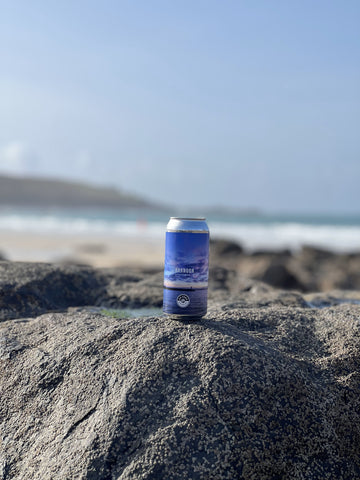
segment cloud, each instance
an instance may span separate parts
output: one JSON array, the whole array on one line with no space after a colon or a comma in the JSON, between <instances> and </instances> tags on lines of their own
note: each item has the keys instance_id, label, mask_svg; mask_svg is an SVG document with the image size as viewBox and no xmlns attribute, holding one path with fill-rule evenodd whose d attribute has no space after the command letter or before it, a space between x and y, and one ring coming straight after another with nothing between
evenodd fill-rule
<instances>
[{"instance_id":1,"label":"cloud","mask_svg":"<svg viewBox=\"0 0 360 480\"><path fill-rule=\"evenodd\" d=\"M6 145L0 149L0 172L15 175L31 174L36 172L38 164L37 158L25 144L17 140Z\"/></svg>"}]
</instances>

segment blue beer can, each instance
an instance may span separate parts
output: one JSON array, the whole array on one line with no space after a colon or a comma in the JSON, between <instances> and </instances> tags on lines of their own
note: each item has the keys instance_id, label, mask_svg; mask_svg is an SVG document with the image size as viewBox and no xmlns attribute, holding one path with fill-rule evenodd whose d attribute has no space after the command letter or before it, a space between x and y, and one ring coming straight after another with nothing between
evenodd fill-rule
<instances>
[{"instance_id":1,"label":"blue beer can","mask_svg":"<svg viewBox=\"0 0 360 480\"><path fill-rule=\"evenodd\" d=\"M187 218L171 217L167 227L166 235L163 302L163 312L177 318L191 317L199 318L205 315L207 310L209 256L209 230L204 218Z\"/></svg>"}]
</instances>

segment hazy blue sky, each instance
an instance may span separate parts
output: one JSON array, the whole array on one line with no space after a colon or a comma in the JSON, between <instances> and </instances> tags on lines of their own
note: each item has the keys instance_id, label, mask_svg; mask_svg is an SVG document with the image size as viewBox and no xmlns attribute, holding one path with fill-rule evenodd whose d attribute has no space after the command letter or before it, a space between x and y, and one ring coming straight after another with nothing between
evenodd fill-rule
<instances>
[{"instance_id":1,"label":"hazy blue sky","mask_svg":"<svg viewBox=\"0 0 360 480\"><path fill-rule=\"evenodd\" d=\"M274 211L360 212L360 0L248 0L94 1L88 0L0 1L0 171L5 172L62 176L113 185L158 200L182 204L252 206Z\"/></svg>"}]
</instances>

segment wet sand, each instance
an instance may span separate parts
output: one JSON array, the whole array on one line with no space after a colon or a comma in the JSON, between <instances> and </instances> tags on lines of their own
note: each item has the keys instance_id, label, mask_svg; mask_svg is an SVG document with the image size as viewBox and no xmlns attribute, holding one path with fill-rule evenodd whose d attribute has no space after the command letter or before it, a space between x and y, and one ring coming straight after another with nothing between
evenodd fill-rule
<instances>
[{"instance_id":1,"label":"wet sand","mask_svg":"<svg viewBox=\"0 0 360 480\"><path fill-rule=\"evenodd\" d=\"M89 237L89 235L62 235L27 233L19 233L0 231L0 252L7 260L16 261L84 263L96 267L104 267L123 266L157 268L162 268L164 257L164 242L140 236L128 237L96 235Z\"/></svg>"}]
</instances>

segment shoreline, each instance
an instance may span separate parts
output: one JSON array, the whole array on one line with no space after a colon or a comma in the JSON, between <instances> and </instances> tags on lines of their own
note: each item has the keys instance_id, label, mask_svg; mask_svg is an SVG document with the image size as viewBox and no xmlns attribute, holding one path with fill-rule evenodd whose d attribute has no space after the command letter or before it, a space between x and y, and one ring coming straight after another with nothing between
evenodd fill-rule
<instances>
[{"instance_id":1,"label":"shoreline","mask_svg":"<svg viewBox=\"0 0 360 480\"><path fill-rule=\"evenodd\" d=\"M360 290L360 250L342 253L310 245L303 245L301 249L294 251L287 249L264 249L248 251L242 245L225 239L221 240L212 237L210 249L210 266L214 273L213 280L220 285L231 283L232 276L237 273L243 277L259 280L274 287L305 292L311 292L335 290ZM165 245L165 235L155 237L146 232L130 233L113 236L100 233L90 234L65 232L61 234L19 233L0 230L0 259L18 262L42 262L63 265L81 265L97 268L111 268L116 267L127 268L139 271L159 271L164 269Z\"/></svg>"},{"instance_id":2,"label":"shoreline","mask_svg":"<svg viewBox=\"0 0 360 480\"><path fill-rule=\"evenodd\" d=\"M123 237L119 236L109 236L97 233L93 235L83 234L66 234L18 233L7 231L0 231L0 252L6 260L15 261L21 261L55 263L81 263L96 267L113 267L122 266L156 268L162 268L164 260L164 242L144 236L136 235Z\"/></svg>"}]
</instances>

